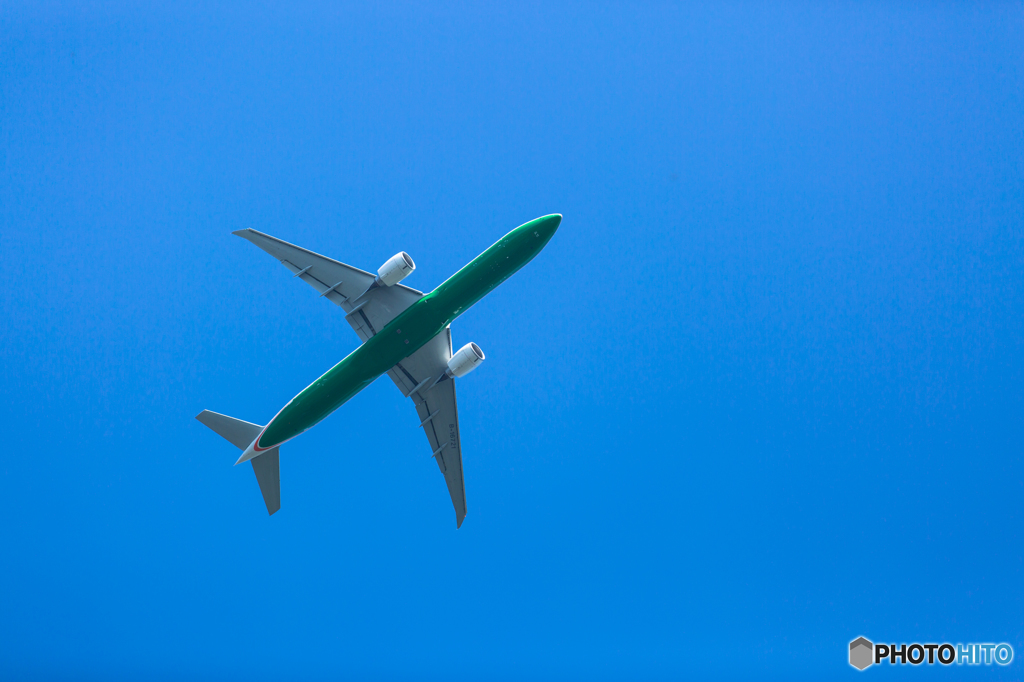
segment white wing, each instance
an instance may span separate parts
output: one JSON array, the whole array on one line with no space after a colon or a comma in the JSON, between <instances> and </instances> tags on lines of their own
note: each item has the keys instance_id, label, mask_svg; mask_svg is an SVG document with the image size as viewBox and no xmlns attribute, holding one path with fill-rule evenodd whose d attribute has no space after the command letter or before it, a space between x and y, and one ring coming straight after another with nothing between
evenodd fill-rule
<instances>
[{"instance_id":1,"label":"white wing","mask_svg":"<svg viewBox=\"0 0 1024 682\"><path fill-rule=\"evenodd\" d=\"M450 328L446 328L420 349L388 371L388 375L405 395L412 398L437 464L445 479L456 514L457 526L461 526L466 514L466 501L463 475L461 442L454 380L448 379L430 386L433 381L444 374L452 354ZM424 381L428 382L422 389L411 394Z\"/></svg>"},{"instance_id":2,"label":"white wing","mask_svg":"<svg viewBox=\"0 0 1024 682\"><path fill-rule=\"evenodd\" d=\"M399 314L424 295L420 292L400 284L375 288L365 296L361 296L375 280L375 275L315 253L252 229L245 229L232 233L251 242L279 260L297 277L309 284L323 296L346 311L346 319L363 342L371 337Z\"/></svg>"}]
</instances>

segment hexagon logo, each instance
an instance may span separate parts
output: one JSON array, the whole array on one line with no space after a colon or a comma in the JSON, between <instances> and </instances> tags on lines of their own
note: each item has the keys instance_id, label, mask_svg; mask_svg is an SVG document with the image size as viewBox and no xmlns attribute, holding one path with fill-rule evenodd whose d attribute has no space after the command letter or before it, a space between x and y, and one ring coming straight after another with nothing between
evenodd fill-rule
<instances>
[{"instance_id":1,"label":"hexagon logo","mask_svg":"<svg viewBox=\"0 0 1024 682\"><path fill-rule=\"evenodd\" d=\"M849 664L861 671L873 664L874 644L862 636L849 643Z\"/></svg>"}]
</instances>

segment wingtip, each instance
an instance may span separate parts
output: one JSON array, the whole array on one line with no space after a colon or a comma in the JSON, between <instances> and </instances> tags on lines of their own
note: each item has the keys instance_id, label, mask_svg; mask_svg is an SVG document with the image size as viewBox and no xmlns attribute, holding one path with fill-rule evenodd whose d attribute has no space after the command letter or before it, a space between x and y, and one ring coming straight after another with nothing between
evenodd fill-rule
<instances>
[{"instance_id":1,"label":"wingtip","mask_svg":"<svg viewBox=\"0 0 1024 682\"><path fill-rule=\"evenodd\" d=\"M461 528L461 526L463 523L465 518L465 514L461 515L463 516L457 516L457 529Z\"/></svg>"},{"instance_id":2,"label":"wingtip","mask_svg":"<svg viewBox=\"0 0 1024 682\"><path fill-rule=\"evenodd\" d=\"M249 228L245 228L247 229L237 230L232 232L232 234L237 236L244 237L252 230Z\"/></svg>"}]
</instances>

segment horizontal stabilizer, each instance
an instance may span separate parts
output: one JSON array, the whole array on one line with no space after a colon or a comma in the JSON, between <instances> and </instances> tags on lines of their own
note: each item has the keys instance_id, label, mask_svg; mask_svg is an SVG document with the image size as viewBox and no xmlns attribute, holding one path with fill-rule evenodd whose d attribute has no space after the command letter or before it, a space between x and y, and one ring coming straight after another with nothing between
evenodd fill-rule
<instances>
[{"instance_id":1,"label":"horizontal stabilizer","mask_svg":"<svg viewBox=\"0 0 1024 682\"><path fill-rule=\"evenodd\" d=\"M256 439L256 438L264 427L207 410L205 410L195 418L243 451Z\"/></svg>"},{"instance_id":2,"label":"horizontal stabilizer","mask_svg":"<svg viewBox=\"0 0 1024 682\"><path fill-rule=\"evenodd\" d=\"M247 450L265 427L206 410L195 417L202 423L243 451ZM269 514L273 514L280 509L280 481L279 448L275 447L261 453L250 460L265 502Z\"/></svg>"},{"instance_id":3,"label":"horizontal stabilizer","mask_svg":"<svg viewBox=\"0 0 1024 682\"><path fill-rule=\"evenodd\" d=\"M280 509L280 483L279 448L275 447L265 452L251 460L252 465L269 514L273 514Z\"/></svg>"}]
</instances>

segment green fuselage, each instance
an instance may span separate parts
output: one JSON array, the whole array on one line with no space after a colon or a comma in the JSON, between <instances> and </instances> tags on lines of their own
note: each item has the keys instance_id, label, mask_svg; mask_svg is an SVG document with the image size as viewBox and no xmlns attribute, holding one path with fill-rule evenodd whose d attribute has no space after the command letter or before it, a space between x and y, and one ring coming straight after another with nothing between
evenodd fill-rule
<instances>
[{"instance_id":1,"label":"green fuselage","mask_svg":"<svg viewBox=\"0 0 1024 682\"><path fill-rule=\"evenodd\" d=\"M311 428L402 360L415 352L474 304L530 261L543 249L560 224L561 216L556 214L536 219L513 230L430 293L425 295L291 400L266 427L255 444L255 449L261 451L277 446Z\"/></svg>"}]
</instances>

